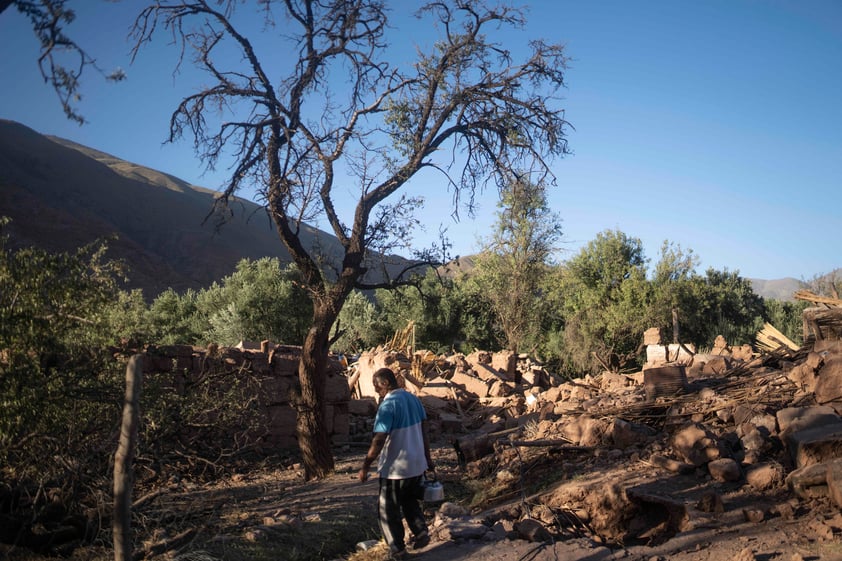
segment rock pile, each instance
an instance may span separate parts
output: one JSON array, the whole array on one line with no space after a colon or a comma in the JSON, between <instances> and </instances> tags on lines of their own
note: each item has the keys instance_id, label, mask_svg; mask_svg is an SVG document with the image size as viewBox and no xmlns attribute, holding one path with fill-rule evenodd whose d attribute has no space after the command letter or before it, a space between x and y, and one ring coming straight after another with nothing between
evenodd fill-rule
<instances>
[{"instance_id":1,"label":"rock pile","mask_svg":"<svg viewBox=\"0 0 842 561\"><path fill-rule=\"evenodd\" d=\"M790 520L805 512L805 504L818 500L833 511L842 508L842 335L839 329L842 306L809 315L826 319L823 325L814 324L802 348L783 344L773 349L756 350L746 344L732 347L720 336L709 353L702 354L684 345L666 345L647 331L647 363L639 373L609 372L563 381L521 355L482 352L444 357L424 351L411 355L379 349L363 354L353 369L351 412L359 411L362 403L370 416L376 408L370 373L384 365L396 371L405 387L423 400L437 435L448 435L461 468L456 477L481 480L485 491L481 519L448 505L437 513L437 528L441 539L496 540L506 537L543 541L548 535L578 537L586 534L606 544L660 544L703 528ZM817 534L832 537L842 531L842 517L818 519ZM510 498L523 497L513 508Z\"/></svg>"}]
</instances>

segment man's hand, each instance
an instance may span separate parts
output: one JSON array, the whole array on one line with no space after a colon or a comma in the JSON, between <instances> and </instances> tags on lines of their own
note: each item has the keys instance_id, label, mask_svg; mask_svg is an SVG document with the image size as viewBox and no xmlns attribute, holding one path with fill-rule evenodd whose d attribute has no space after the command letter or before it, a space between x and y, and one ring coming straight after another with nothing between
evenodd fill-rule
<instances>
[{"instance_id":1,"label":"man's hand","mask_svg":"<svg viewBox=\"0 0 842 561\"><path fill-rule=\"evenodd\" d=\"M361 467L359 471L358 475L360 482L364 482L368 480L369 477L368 468L365 467Z\"/></svg>"}]
</instances>

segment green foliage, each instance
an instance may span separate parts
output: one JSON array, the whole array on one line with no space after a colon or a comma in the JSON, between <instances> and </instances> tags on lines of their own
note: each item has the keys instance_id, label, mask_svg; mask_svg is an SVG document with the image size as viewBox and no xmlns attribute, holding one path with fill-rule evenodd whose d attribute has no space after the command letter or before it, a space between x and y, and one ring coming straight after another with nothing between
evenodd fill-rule
<instances>
[{"instance_id":1,"label":"green foliage","mask_svg":"<svg viewBox=\"0 0 842 561\"><path fill-rule=\"evenodd\" d=\"M764 299L764 319L795 343L801 346L804 342L803 311L811 305L809 302L803 301L788 302L775 299Z\"/></svg>"},{"instance_id":2,"label":"green foliage","mask_svg":"<svg viewBox=\"0 0 842 561\"><path fill-rule=\"evenodd\" d=\"M255 261L244 259L239 262L234 272L208 288L200 291L187 290L183 295L169 289L157 296L147 309L140 291L120 294L108 309L109 328L115 337L138 344L188 344L205 346L209 342L231 347L243 340L258 341L268 339L276 343L301 344L312 314L312 304L298 281L298 273L292 265L282 268L277 258L263 258Z\"/></svg>"},{"instance_id":3,"label":"green foliage","mask_svg":"<svg viewBox=\"0 0 842 561\"><path fill-rule=\"evenodd\" d=\"M301 344L312 316L312 304L305 290L299 285L297 271L292 264L282 269L278 258L263 258L256 261L245 259L239 262L234 273L195 295L189 295L189 302L170 306L163 302L159 309L190 312L195 308L195 316L183 329L193 337L206 343L215 342L225 346L232 346L243 340L259 341L265 339L278 343ZM178 324L171 325L171 330L178 330ZM169 316L173 320L179 321L178 317Z\"/></svg>"},{"instance_id":4,"label":"green foliage","mask_svg":"<svg viewBox=\"0 0 842 561\"><path fill-rule=\"evenodd\" d=\"M563 296L562 305L564 320L564 351L566 366L580 372L598 371L601 363L622 366L636 358L643 331L649 327L648 305L651 299L651 288L646 279L645 261L641 241L618 231L607 231L599 234L563 267L559 280L559 290Z\"/></svg>"},{"instance_id":5,"label":"green foliage","mask_svg":"<svg viewBox=\"0 0 842 561\"><path fill-rule=\"evenodd\" d=\"M384 340L400 329L404 329L410 321L415 322L416 336L416 347L428 349L437 352L451 352L460 346L461 321L465 319L462 295L455 287L453 280L437 276L436 271L429 271L424 277L420 278L414 286L408 286L395 290L379 290L376 294L382 335Z\"/></svg>"},{"instance_id":6,"label":"green foliage","mask_svg":"<svg viewBox=\"0 0 842 561\"><path fill-rule=\"evenodd\" d=\"M556 243L561 235L561 225L559 217L548 208L545 187L515 180L502 191L494 232L485 249L476 260L476 281L483 290L490 302L505 338L507 348L516 352L537 348L540 337L541 318L543 309L540 304L542 280L547 274Z\"/></svg>"},{"instance_id":7,"label":"green foliage","mask_svg":"<svg viewBox=\"0 0 842 561\"><path fill-rule=\"evenodd\" d=\"M52 254L36 248L11 249L4 233L0 237L0 465L5 467L0 477L48 479L65 470L67 465L86 466L90 461L103 460L97 439L115 423L119 375L105 346L113 341L105 330L107 305L116 298L122 265L105 259L107 243L102 241L86 246L73 253ZM0 228L8 222L0 220Z\"/></svg>"},{"instance_id":8,"label":"green foliage","mask_svg":"<svg viewBox=\"0 0 842 561\"><path fill-rule=\"evenodd\" d=\"M385 339L383 328L378 329L378 316L375 304L360 291L353 291L348 297L340 313L335 329L339 330L341 334L331 347L334 352L352 354L357 354L363 350L374 347Z\"/></svg>"},{"instance_id":9,"label":"green foliage","mask_svg":"<svg viewBox=\"0 0 842 561\"><path fill-rule=\"evenodd\" d=\"M720 271L709 268L704 277L694 276L689 303L683 306L680 313L682 338L694 343L699 348L712 345L717 335L721 335L732 345L748 344L752 343L757 332L762 327L764 310L763 301L753 290L750 281L739 276L738 272Z\"/></svg>"}]
</instances>

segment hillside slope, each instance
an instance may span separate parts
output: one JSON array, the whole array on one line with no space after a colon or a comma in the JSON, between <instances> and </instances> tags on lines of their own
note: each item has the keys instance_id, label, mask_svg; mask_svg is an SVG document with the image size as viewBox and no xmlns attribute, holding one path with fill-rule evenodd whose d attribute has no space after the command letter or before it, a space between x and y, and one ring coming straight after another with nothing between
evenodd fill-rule
<instances>
[{"instance_id":1,"label":"hillside slope","mask_svg":"<svg viewBox=\"0 0 842 561\"><path fill-rule=\"evenodd\" d=\"M32 245L54 251L71 251L98 238L116 234L117 240L110 243L110 257L124 259L129 266L129 288L141 288L148 299L171 287L179 292L206 287L232 272L241 258L277 257L283 262L289 262L289 255L277 236L274 226L261 206L240 199L233 207L234 216L217 232L212 219L206 220L213 207L214 192L190 184L176 177L122 160L111 155L60 138L44 136L16 122L0 119L0 216L10 216L13 221L8 230L13 244L19 246ZM333 235L305 226L302 237L305 247L317 248L327 256L341 256L341 247ZM399 266L407 262L399 257L389 258Z\"/></svg>"}]
</instances>

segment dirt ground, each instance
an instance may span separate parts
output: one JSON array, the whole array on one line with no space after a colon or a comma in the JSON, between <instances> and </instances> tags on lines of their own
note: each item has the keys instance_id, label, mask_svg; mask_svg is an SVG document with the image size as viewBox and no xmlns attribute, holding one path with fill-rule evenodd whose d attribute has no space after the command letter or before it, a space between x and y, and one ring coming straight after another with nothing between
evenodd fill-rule
<instances>
[{"instance_id":1,"label":"dirt ground","mask_svg":"<svg viewBox=\"0 0 842 561\"><path fill-rule=\"evenodd\" d=\"M603 539L584 524L560 529L549 523L547 540L536 542L493 533L465 539L452 530L454 520L440 515L441 505L429 505L425 509L433 538L427 547L409 553L414 561L453 561L475 559L494 561L842 561L842 513L826 499L800 500L784 487L755 494L743 483L716 483L698 473L680 475L660 470L634 458L587 453L561 460L536 451L537 458L550 458L545 465L529 461L531 477L540 480L550 467L564 466L570 474L532 494L517 492L469 513L463 518L478 527L500 519L502 513L560 501L578 485L601 485L666 496L690 506L690 523L666 540L623 545ZM327 561L385 561L388 557L376 523L377 480L360 483L356 477L366 448L359 446L336 451L336 471L326 480L305 482L297 465L265 465L203 484L172 480L168 489L150 499L135 515L136 532L145 539L135 544L136 558L158 561L293 561L323 559ZM451 443L434 443L433 453L445 491L445 502L469 504L469 474L460 466ZM114 558L110 549L85 546L66 556L72 561L96 561ZM703 512L694 508L700 498L714 490L722 498L723 512ZM45 561L18 551L0 550L0 559L15 561ZM606 492L604 508L610 516L611 500ZM155 550L159 543L169 543L171 547ZM750 513L759 513L762 519L751 520ZM354 546L367 543L366 551ZM344 543L340 552L335 544Z\"/></svg>"},{"instance_id":2,"label":"dirt ground","mask_svg":"<svg viewBox=\"0 0 842 561\"><path fill-rule=\"evenodd\" d=\"M650 561L820 561L842 560L842 516L838 508L825 499L807 502L796 499L784 488L775 494L756 495L735 483L731 488L720 488L726 512L713 515L699 515L690 528L659 544L637 545L601 544L598 536L585 535L555 534L545 543L535 543L523 539L479 540L437 540L434 526L432 543L422 550L413 553L411 558L417 561L452 561L466 559L480 559L490 561L564 560L569 561L631 560ZM707 485L700 483L694 475L680 477L671 474L665 478L648 468L637 475L641 490L648 488L677 497L702 496L707 492ZM437 451L437 463L446 465L443 476L447 496L448 480L455 484L461 476L457 467L449 460L450 450L442 446ZM508 503L497 504L487 511L496 513L522 501L534 503L553 493L551 487L532 497L521 497ZM347 493L362 493L360 504L365 504L365 491L376 495L376 484L360 484L352 481L347 485L338 485ZM748 521L745 511L773 512L778 504L790 505L791 513L783 508L785 516L767 514L763 522ZM362 455L358 459L348 456L340 466L345 472L355 472ZM472 518L486 519L488 512L472 513ZM435 523L435 512L428 509L431 525Z\"/></svg>"},{"instance_id":3,"label":"dirt ground","mask_svg":"<svg viewBox=\"0 0 842 561\"><path fill-rule=\"evenodd\" d=\"M690 526L662 543L629 545L602 544L599 537L585 532L552 534L550 540L540 543L519 539L442 539L435 505L426 508L433 538L429 546L417 551L411 551L410 558L419 561L452 561L472 559L495 561L559 560L580 561L625 560L656 561L819 561L842 560L842 513L827 500L801 501L782 488L777 494L754 495L740 484L717 488L725 505L724 512L716 514L694 513ZM240 504L240 508L269 512L294 512L304 519L327 521L332 516L370 517L376 507L377 482L372 480L361 484L356 478L364 450L347 452L337 458L336 473L326 481L305 483L293 469L283 473L288 480L283 486L285 494L279 497L262 496L259 505ZM688 501L705 494L710 490L710 482L701 481L694 475L665 475L644 465L636 470L625 465L620 470L643 491L655 491ZM445 444L436 446L434 454L445 489L445 499L449 501L448 491L459 487L463 476L452 449ZM474 520L485 520L510 507L527 502L534 504L552 493L550 488L533 497L522 496L468 516ZM330 558L354 561L378 561L388 559L382 542L365 553L349 551L347 555ZM766 511L763 521L749 521L747 511ZM607 478L618 477L607 460L604 466ZM579 477L600 477L596 472ZM776 510L776 504L789 506ZM371 536L370 544L380 536Z\"/></svg>"}]
</instances>

